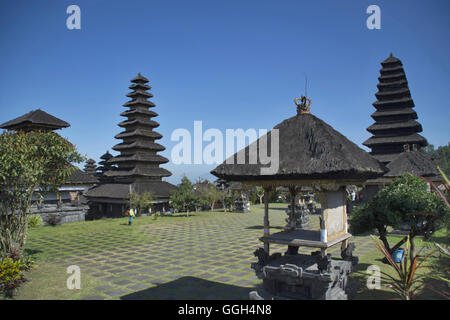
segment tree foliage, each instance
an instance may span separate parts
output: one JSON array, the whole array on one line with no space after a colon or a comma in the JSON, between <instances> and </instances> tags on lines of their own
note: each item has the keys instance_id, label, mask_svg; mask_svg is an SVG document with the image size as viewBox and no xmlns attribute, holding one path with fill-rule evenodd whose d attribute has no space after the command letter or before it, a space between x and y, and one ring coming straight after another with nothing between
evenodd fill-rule
<instances>
[{"instance_id":1,"label":"tree foliage","mask_svg":"<svg viewBox=\"0 0 450 320\"><path fill-rule=\"evenodd\" d=\"M75 146L54 132L36 132L22 133L5 132L0 135L0 239L0 255L6 256L16 253L22 253L26 241L27 219L31 204L31 200L34 193L41 194L51 191L56 191L70 176L76 168L71 163L81 163L84 159L76 150Z\"/></svg>"},{"instance_id":2,"label":"tree foliage","mask_svg":"<svg viewBox=\"0 0 450 320\"><path fill-rule=\"evenodd\" d=\"M447 176L450 176L450 143L448 143L447 146L439 146L436 150L434 146L434 145L431 144L426 147L425 146L425 151L429 153L436 161L438 164L442 169Z\"/></svg>"},{"instance_id":3,"label":"tree foliage","mask_svg":"<svg viewBox=\"0 0 450 320\"><path fill-rule=\"evenodd\" d=\"M129 206L135 209L136 211L136 216L140 216L144 211L148 211L148 210L152 205L152 201L154 200L154 196L151 192L147 191L144 191L144 192L140 194L136 192L134 192L130 193L130 195Z\"/></svg>"},{"instance_id":4,"label":"tree foliage","mask_svg":"<svg viewBox=\"0 0 450 320\"><path fill-rule=\"evenodd\" d=\"M443 200L435 193L430 191L428 184L419 177L410 174L406 174L396 179L391 185L383 188L368 202L353 209L350 219L351 232L355 234L370 232L376 229L385 247L391 252L398 246L391 248L387 240L388 227L399 228L401 223L407 222L411 227L410 233L409 233L412 246L410 254L414 254L413 240L415 235L423 235L428 236L436 230L444 226L448 226L449 221L450 211Z\"/></svg>"},{"instance_id":5,"label":"tree foliage","mask_svg":"<svg viewBox=\"0 0 450 320\"><path fill-rule=\"evenodd\" d=\"M176 190L171 191L170 198L175 209L179 211L185 211L189 210L191 205L192 205L196 198L193 190L191 181L185 176L181 179L181 182Z\"/></svg>"}]
</instances>

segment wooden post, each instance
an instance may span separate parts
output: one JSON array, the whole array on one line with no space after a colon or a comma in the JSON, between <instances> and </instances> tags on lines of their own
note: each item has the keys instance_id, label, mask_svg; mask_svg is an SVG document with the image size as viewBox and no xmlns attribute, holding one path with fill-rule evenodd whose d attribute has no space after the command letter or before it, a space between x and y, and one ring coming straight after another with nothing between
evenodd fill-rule
<instances>
[{"instance_id":1,"label":"wooden post","mask_svg":"<svg viewBox=\"0 0 450 320\"><path fill-rule=\"evenodd\" d=\"M264 205L265 203L264 210L264 237L268 237L270 234L269 212L269 202L271 187L264 187ZM268 254L270 254L269 243L264 243L264 251Z\"/></svg>"}]
</instances>

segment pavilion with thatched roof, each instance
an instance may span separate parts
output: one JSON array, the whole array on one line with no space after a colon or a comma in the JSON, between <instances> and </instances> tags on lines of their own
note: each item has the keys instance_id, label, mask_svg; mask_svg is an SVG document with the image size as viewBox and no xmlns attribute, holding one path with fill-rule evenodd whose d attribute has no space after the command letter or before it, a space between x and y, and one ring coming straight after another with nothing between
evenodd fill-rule
<instances>
[{"instance_id":1,"label":"pavilion with thatched roof","mask_svg":"<svg viewBox=\"0 0 450 320\"><path fill-rule=\"evenodd\" d=\"M374 179L385 173L387 169L378 161L323 121L310 113L309 108L311 101L305 97L295 99L297 106L297 115L283 121L267 134L238 152L210 172L219 178L251 185L262 185L265 191L264 236L260 239L264 244L264 251L255 251L260 261L253 266L258 276L264 279L265 289L279 287L292 285L292 279L288 280L284 274L286 264L310 264L311 277L321 277L322 271L330 271L337 262L332 262L327 254L327 249L341 242L343 253L348 252L349 247L347 241L351 236L348 232L345 202L345 185L363 184L368 179ZM323 210L321 217L320 230L307 230L297 228L294 219L295 196L303 186L308 186L312 188L320 200ZM291 223L281 232L270 234L269 213L269 194L276 186L288 186L291 196ZM311 263L311 259L297 253L299 245L321 249L317 264ZM269 254L269 243L289 245L284 257ZM300 288L305 278L297 270L294 274L296 284L290 289L294 292L305 290ZM277 168L268 172L267 167L275 165L261 158L261 153L265 156L270 154L272 161L278 159ZM330 294L329 288L320 291L315 297ZM339 265L345 270L344 274L350 272L351 267ZM255 151L258 156L256 162L250 163ZM308 290L315 286L312 282ZM297 265L300 271L304 267ZM272 278L267 277L270 271ZM264 149L269 150L264 155ZM345 257L351 258L351 253ZM242 163L244 156L246 163Z\"/></svg>"}]
</instances>

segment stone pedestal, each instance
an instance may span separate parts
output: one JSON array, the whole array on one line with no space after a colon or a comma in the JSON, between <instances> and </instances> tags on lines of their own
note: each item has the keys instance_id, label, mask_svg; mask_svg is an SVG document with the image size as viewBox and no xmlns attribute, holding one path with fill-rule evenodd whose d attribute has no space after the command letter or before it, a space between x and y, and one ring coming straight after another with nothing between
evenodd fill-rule
<instances>
[{"instance_id":1,"label":"stone pedestal","mask_svg":"<svg viewBox=\"0 0 450 320\"><path fill-rule=\"evenodd\" d=\"M250 205L248 201L247 200L239 199L234 202L234 211L237 212L243 212L245 213L250 211Z\"/></svg>"},{"instance_id":2,"label":"stone pedestal","mask_svg":"<svg viewBox=\"0 0 450 320\"><path fill-rule=\"evenodd\" d=\"M322 256L320 251L315 252L310 255L298 254L281 256L278 254L270 256L262 257L262 252L255 252L260 262L252 264L252 268L255 270L256 274L263 282L256 291L250 292L250 299L257 300L285 299L306 300L347 300L349 292L348 281L348 276L352 271L357 262L357 258L347 256L342 260L338 260L332 259L330 255Z\"/></svg>"},{"instance_id":3,"label":"stone pedestal","mask_svg":"<svg viewBox=\"0 0 450 320\"><path fill-rule=\"evenodd\" d=\"M309 209L308 209L307 205L301 204L303 205L296 205L295 208L294 216L295 222L295 228L304 229L309 227L310 213ZM286 215L287 213L288 217L285 221L289 224L290 223L289 219L291 212L291 206L290 204L286 210Z\"/></svg>"}]
</instances>

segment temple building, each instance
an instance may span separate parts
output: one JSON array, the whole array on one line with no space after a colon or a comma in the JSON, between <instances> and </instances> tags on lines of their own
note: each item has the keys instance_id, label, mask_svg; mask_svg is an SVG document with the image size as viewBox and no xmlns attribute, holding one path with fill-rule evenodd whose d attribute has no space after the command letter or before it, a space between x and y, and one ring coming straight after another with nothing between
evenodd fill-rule
<instances>
[{"instance_id":1,"label":"temple building","mask_svg":"<svg viewBox=\"0 0 450 320\"><path fill-rule=\"evenodd\" d=\"M428 145L427 140L419 134L422 130L422 126L418 121L417 113L413 110L415 106L411 96L402 62L391 53L389 57L381 63L382 67L379 75L378 91L375 95L377 99L373 104L376 110L371 116L376 122L366 129L373 135L362 144L372 149L370 154L384 164L389 171L380 178L369 180L363 194L364 200L369 200L380 188L389 183L395 178L407 172L429 178L433 180L441 180L436 164L430 155L421 148Z\"/></svg>"},{"instance_id":2,"label":"temple building","mask_svg":"<svg viewBox=\"0 0 450 320\"><path fill-rule=\"evenodd\" d=\"M31 209L33 213L42 215L45 222L45 217L49 214L57 214L62 217L61 222L81 221L85 219L85 215L88 209L85 202L84 193L90 188L99 182L94 173L90 172L85 172L76 167L74 171L64 184L58 188L58 192L45 193L43 200L36 193L32 198L32 202L39 205L33 205ZM69 127L70 124L40 109L30 111L26 114L4 123L0 124L0 128L11 131L21 132L42 131L47 132Z\"/></svg>"},{"instance_id":3,"label":"temple building","mask_svg":"<svg viewBox=\"0 0 450 320\"><path fill-rule=\"evenodd\" d=\"M71 126L70 124L40 109L36 110L33 110L21 116L7 122L0 124L0 128L11 131L21 131L25 132L38 131L53 131ZM91 187L98 183L98 180L95 176L95 172L84 172L75 166L75 170L65 183L64 185L59 188L59 194L53 193L46 194L43 202L47 204L76 202L80 200L80 196ZM86 166L87 167L93 164L87 163ZM38 200L37 196L32 199L34 200Z\"/></svg>"},{"instance_id":4,"label":"temple building","mask_svg":"<svg viewBox=\"0 0 450 320\"><path fill-rule=\"evenodd\" d=\"M149 190L156 198L155 203L156 210L169 209L168 205L170 194L176 187L168 182L162 181L162 177L167 177L171 175L169 171L158 166L169 161L156 153L165 150L165 147L154 141L162 138L162 134L153 130L160 125L152 119L159 114L148 109L155 107L155 104L148 100L154 96L147 91L152 88L146 84L150 81L139 73L138 76L132 79L131 92L126 95L132 99L123 105L128 109L120 114L127 119L119 124L124 130L114 137L123 141L112 148L121 153L105 162L109 165L117 165L116 169L110 167L104 174L107 177L111 178L113 182L101 184L89 191L87 195L93 217L104 216L113 217L122 215L126 210L130 192L142 193Z\"/></svg>"},{"instance_id":5,"label":"temple building","mask_svg":"<svg viewBox=\"0 0 450 320\"><path fill-rule=\"evenodd\" d=\"M381 63L382 67L380 73L379 82L377 86L379 91L375 95L378 100L372 104L376 110L371 116L376 122L367 129L373 136L364 142L363 144L371 149L371 155L386 165L393 160L401 153L407 150L417 150L427 145L427 140L418 133L423 131L420 123L416 121L418 118L417 113L413 110L414 106L403 67L402 62L392 55Z\"/></svg>"},{"instance_id":6,"label":"temple building","mask_svg":"<svg viewBox=\"0 0 450 320\"><path fill-rule=\"evenodd\" d=\"M107 152L100 157L101 161L99 161L99 165L97 168L97 177L103 182L112 182L113 180L112 178L108 177L105 176L105 172L113 170L117 169L116 168L116 166L109 163L108 160L112 159L113 155L107 151L105 151Z\"/></svg>"},{"instance_id":7,"label":"temple building","mask_svg":"<svg viewBox=\"0 0 450 320\"><path fill-rule=\"evenodd\" d=\"M84 169L84 172L94 175L96 175L97 168L95 160L94 160L91 158L86 161Z\"/></svg>"}]
</instances>

